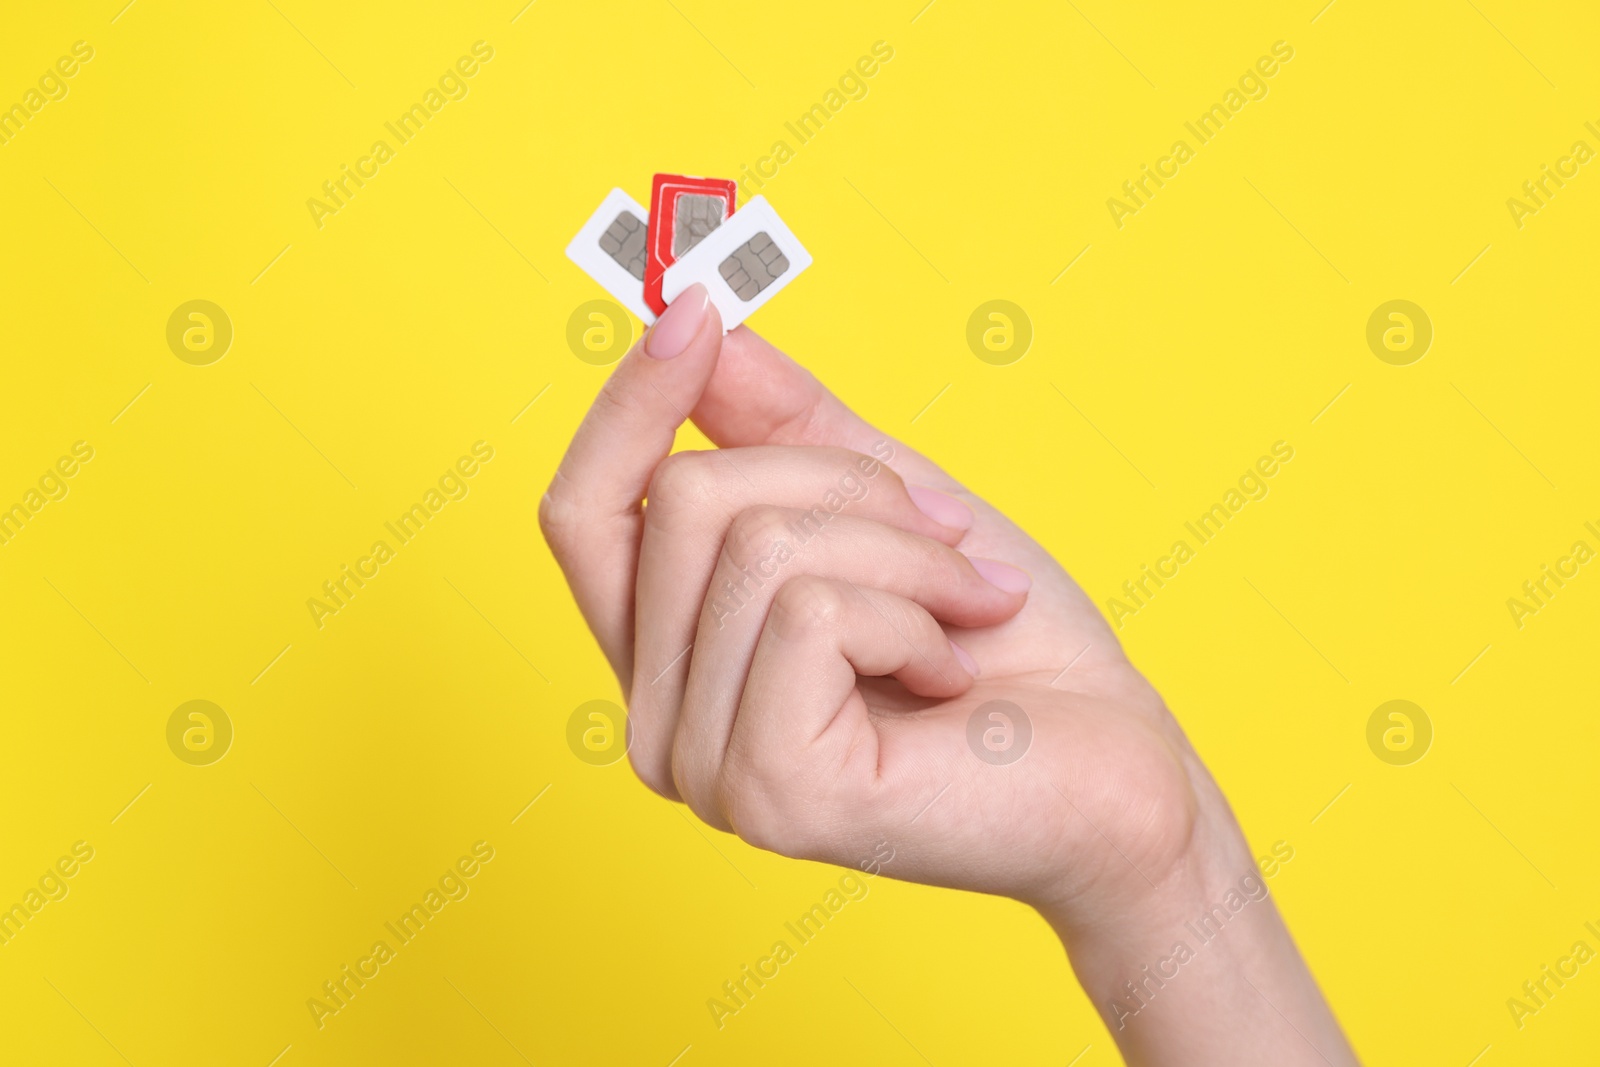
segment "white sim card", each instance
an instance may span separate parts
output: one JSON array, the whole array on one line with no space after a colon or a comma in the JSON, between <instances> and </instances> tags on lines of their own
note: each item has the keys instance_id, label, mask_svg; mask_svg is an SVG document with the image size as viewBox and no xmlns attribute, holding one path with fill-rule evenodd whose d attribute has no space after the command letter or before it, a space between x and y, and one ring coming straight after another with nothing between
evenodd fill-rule
<instances>
[{"instance_id":1,"label":"white sim card","mask_svg":"<svg viewBox=\"0 0 1600 1067\"><path fill-rule=\"evenodd\" d=\"M653 324L657 316L644 301L643 290L649 215L647 211L620 188L613 188L566 249L566 255L612 296L647 325Z\"/></svg>"},{"instance_id":2,"label":"white sim card","mask_svg":"<svg viewBox=\"0 0 1600 1067\"><path fill-rule=\"evenodd\" d=\"M724 331L732 330L812 264L812 258L763 197L757 195L665 270L662 294L667 303L697 282L704 285L720 314Z\"/></svg>"}]
</instances>

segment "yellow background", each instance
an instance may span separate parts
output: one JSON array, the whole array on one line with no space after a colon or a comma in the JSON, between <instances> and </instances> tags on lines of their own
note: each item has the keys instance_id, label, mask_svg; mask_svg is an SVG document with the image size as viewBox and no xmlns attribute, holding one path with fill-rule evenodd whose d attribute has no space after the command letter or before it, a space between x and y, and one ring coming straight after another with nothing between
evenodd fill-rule
<instances>
[{"instance_id":1,"label":"yellow background","mask_svg":"<svg viewBox=\"0 0 1600 1067\"><path fill-rule=\"evenodd\" d=\"M1103 603L1280 439L1297 450L1270 486L1120 631L1226 788L1258 853L1282 839L1296 850L1271 887L1356 1046L1371 1063L1540 1064L1593 1060L1600 997L1593 963L1519 1032L1504 1003L1600 919L1593 760L1600 569L1592 563L1519 631L1505 602L1600 520L1594 453L1594 288L1600 164L1590 164L1519 230L1505 202L1600 120L1593 5L1470 2L1193 5L723 2L355 4L75 2L8 6L0 39L0 103L17 100L79 39L96 54L1 153L0 502L10 505L79 439L96 455L0 554L3 750L0 902L16 901L78 839L96 854L0 953L0 1062L88 1064L617 1063L1116 1063L1116 1052L1043 923L1019 904L878 880L719 1032L704 1004L835 882L838 871L754 851L650 795L625 766L588 767L564 742L573 708L618 694L535 527L537 497L605 373L567 350L568 314L603 292L562 256L566 242L613 184L645 201L655 169L736 177L880 39L895 55L764 190L817 262L753 321L879 425L936 458L1036 534ZM497 851L470 887L319 1032L305 1004L480 839ZM469 487L320 631L305 604L479 439L496 450ZM1142 211L1115 227L1105 203L1281 39L1295 57ZM305 204L481 39L495 58L335 216L316 227ZM971 310L997 297L1025 307L1036 333L1027 357L1005 368L979 362L964 342ZM1380 763L1364 740L1371 710L1397 697L1424 707L1436 730L1431 752L1407 768ZM1368 314L1395 297L1426 308L1437 336L1420 363L1388 366L1365 345ZM166 747L167 717L191 698L225 708L237 735L220 763L189 767ZM225 308L236 336L220 363L191 367L166 347L167 316L196 297Z\"/></svg>"}]
</instances>

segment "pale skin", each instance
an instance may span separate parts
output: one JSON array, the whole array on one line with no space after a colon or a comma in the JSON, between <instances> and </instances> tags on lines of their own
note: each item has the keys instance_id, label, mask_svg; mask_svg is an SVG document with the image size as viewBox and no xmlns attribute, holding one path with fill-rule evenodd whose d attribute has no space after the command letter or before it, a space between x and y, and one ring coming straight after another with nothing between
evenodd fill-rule
<instances>
[{"instance_id":1,"label":"pale skin","mask_svg":"<svg viewBox=\"0 0 1600 1067\"><path fill-rule=\"evenodd\" d=\"M894 852L882 873L912 881L1005 895L1035 907L1060 937L1077 977L1130 1065L1355 1064L1356 1058L1268 894L1247 895L1204 942L1188 926L1260 872L1228 803L1157 692L1130 663L1098 610L1045 548L933 463L860 419L803 368L743 326L723 337L717 312L698 285L683 294L616 368L577 432L540 506L541 526L590 627L628 695L632 767L649 788L756 846L789 856L861 868L885 841ZM995 699L1017 707L1033 731L1021 759L996 764L969 743L969 718ZM717 449L669 454L684 418L691 418ZM1015 713L982 724L1015 727ZM1016 730L988 738L1017 743Z\"/></svg>"}]
</instances>

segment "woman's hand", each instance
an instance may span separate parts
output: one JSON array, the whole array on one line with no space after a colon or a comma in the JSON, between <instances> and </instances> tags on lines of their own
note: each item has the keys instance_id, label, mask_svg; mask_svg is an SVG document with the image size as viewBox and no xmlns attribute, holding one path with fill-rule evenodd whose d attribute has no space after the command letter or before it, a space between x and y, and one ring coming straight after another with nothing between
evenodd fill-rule
<instances>
[{"instance_id":1,"label":"woman's hand","mask_svg":"<svg viewBox=\"0 0 1600 1067\"><path fill-rule=\"evenodd\" d=\"M856 867L892 854L884 870L899 878L1011 896L1036 906L1064 938L1076 970L1132 1063L1355 1062L1279 920L1225 801L1158 695L1130 664L1093 604L1044 549L932 463L863 422L802 368L742 327L725 337L699 286L682 295L612 375L579 430L540 507L541 525L585 616L629 695L630 756L641 779L667 798L684 800L703 820L773 852ZM1244 880L1247 887L1205 943L1185 927ZM675 431L689 417L720 448L669 455Z\"/></svg>"}]
</instances>

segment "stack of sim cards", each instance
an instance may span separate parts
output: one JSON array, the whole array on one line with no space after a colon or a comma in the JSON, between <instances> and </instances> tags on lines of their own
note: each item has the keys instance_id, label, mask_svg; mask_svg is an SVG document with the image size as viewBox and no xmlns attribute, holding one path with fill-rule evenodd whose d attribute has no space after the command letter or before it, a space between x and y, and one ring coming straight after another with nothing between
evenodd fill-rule
<instances>
[{"instance_id":1,"label":"stack of sim cards","mask_svg":"<svg viewBox=\"0 0 1600 1067\"><path fill-rule=\"evenodd\" d=\"M651 207L648 213L620 188L612 190L565 250L569 258L646 324L652 324L677 295L697 283L703 284L720 314L725 332L736 327L811 264L811 257L761 195L736 211L734 181L658 173L653 180Z\"/></svg>"}]
</instances>

